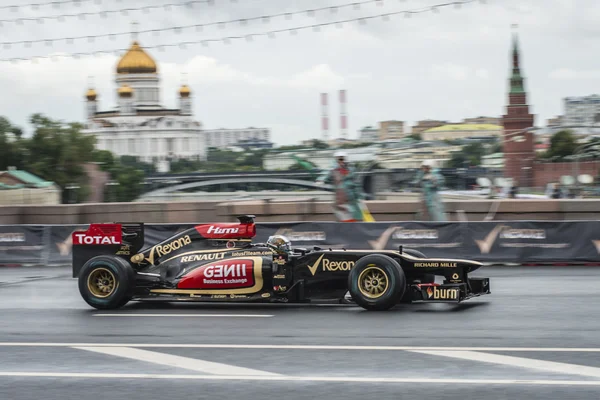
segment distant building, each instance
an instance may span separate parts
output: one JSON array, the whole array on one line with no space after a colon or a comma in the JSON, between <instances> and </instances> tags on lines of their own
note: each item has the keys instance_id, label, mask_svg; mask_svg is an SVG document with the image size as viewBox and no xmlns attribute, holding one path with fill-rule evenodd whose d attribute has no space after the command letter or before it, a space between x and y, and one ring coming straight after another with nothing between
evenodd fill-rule
<instances>
[{"instance_id":1,"label":"distant building","mask_svg":"<svg viewBox=\"0 0 600 400\"><path fill-rule=\"evenodd\" d=\"M6 171L0 171L0 205L7 205L38 204L61 204L62 191L61 188L53 182L47 181L26 171L18 170L12 166Z\"/></svg>"},{"instance_id":2,"label":"distant building","mask_svg":"<svg viewBox=\"0 0 600 400\"><path fill-rule=\"evenodd\" d=\"M417 124L412 127L412 129L411 133L414 134L418 134L423 132L423 131L448 124L448 121L436 120L421 120L423 121L418 121Z\"/></svg>"},{"instance_id":3,"label":"distant building","mask_svg":"<svg viewBox=\"0 0 600 400\"><path fill-rule=\"evenodd\" d=\"M391 121L383 121L379 122L379 134L378 136L379 140L398 139L404 137L405 133L404 132L404 121L389 120Z\"/></svg>"},{"instance_id":4,"label":"distant building","mask_svg":"<svg viewBox=\"0 0 600 400\"><path fill-rule=\"evenodd\" d=\"M269 149L273 148L274 143L264 139L256 139L250 138L252 139L244 139L237 142L237 146L242 148L245 149Z\"/></svg>"},{"instance_id":5,"label":"distant building","mask_svg":"<svg viewBox=\"0 0 600 400\"><path fill-rule=\"evenodd\" d=\"M597 124L600 125L600 95L595 94L590 96L570 97L563 98L565 114L563 121L563 125L570 126L576 125L583 126L581 125L590 126Z\"/></svg>"},{"instance_id":6,"label":"distant building","mask_svg":"<svg viewBox=\"0 0 600 400\"><path fill-rule=\"evenodd\" d=\"M155 61L135 40L129 49L116 65L115 76L117 103L116 109L105 111L98 111L98 96L95 88L89 88L86 94L86 121L84 133L93 136L97 139L97 149L109 151L117 156L129 155L138 157L142 161L152 163L162 172L169 171L169 161L176 158L205 159L206 151L201 123L193 119L191 89L183 84L179 90L179 108L173 109L161 106L158 66Z\"/></svg>"},{"instance_id":7,"label":"distant building","mask_svg":"<svg viewBox=\"0 0 600 400\"><path fill-rule=\"evenodd\" d=\"M380 166L387 169L415 169L420 168L424 160L434 160L436 167L444 167L449 162L452 157L452 153L460 151L463 147L453 145L443 142L432 141L430 142L422 142L410 144L404 146L392 147L383 149L377 154L376 159Z\"/></svg>"},{"instance_id":8,"label":"distant building","mask_svg":"<svg viewBox=\"0 0 600 400\"><path fill-rule=\"evenodd\" d=\"M536 157L534 147L534 135L531 131L523 132L523 130L534 126L535 117L531 112L529 108L525 86L525 79L521 71L518 37L515 32L512 42L512 65L509 82L508 104L506 108L506 112L503 116L502 124L504 129L503 148L505 160L504 177L511 179L520 187L530 187L534 184L533 173L534 162Z\"/></svg>"},{"instance_id":9,"label":"distant building","mask_svg":"<svg viewBox=\"0 0 600 400\"><path fill-rule=\"evenodd\" d=\"M358 133L359 141L364 142L375 142L379 140L379 129L371 126L367 126L358 131Z\"/></svg>"},{"instance_id":10,"label":"distant building","mask_svg":"<svg viewBox=\"0 0 600 400\"><path fill-rule=\"evenodd\" d=\"M550 127L557 127L562 125L564 117L562 116L558 116L547 120L547 126Z\"/></svg>"},{"instance_id":11,"label":"distant building","mask_svg":"<svg viewBox=\"0 0 600 400\"><path fill-rule=\"evenodd\" d=\"M270 130L267 128L258 128L250 127L245 129L224 129L224 128L212 130L205 130L204 133L206 141L206 146L221 149L233 146L239 146L240 141L261 141L264 143L270 143Z\"/></svg>"},{"instance_id":12,"label":"distant building","mask_svg":"<svg viewBox=\"0 0 600 400\"><path fill-rule=\"evenodd\" d=\"M178 89L178 108L166 108L161 104L160 93L160 77L157 64L154 60L140 45L138 41L134 41L126 53L118 62L115 69L117 108L99 112L98 95L94 88L89 88L86 94L86 121L84 133L96 137L98 149L109 151L118 157L126 155L136 157L141 161L154 164L160 172L168 172L170 168L170 161L177 159L193 159L206 160L208 147L225 148L238 145L239 141L254 141L261 146L266 146L270 138L270 130L265 128L227 129L204 130L202 124L194 119L192 111L192 93L190 87L183 85Z\"/></svg>"},{"instance_id":13,"label":"distant building","mask_svg":"<svg viewBox=\"0 0 600 400\"><path fill-rule=\"evenodd\" d=\"M479 116L481 117L469 118L465 118L463 121L464 124L477 124L496 125L501 125L502 121L500 117L493 117Z\"/></svg>"},{"instance_id":14,"label":"distant building","mask_svg":"<svg viewBox=\"0 0 600 400\"><path fill-rule=\"evenodd\" d=\"M331 168L334 164L334 155L337 149L327 149L323 150L303 149L304 150L282 151L273 151L264 156L263 161L263 168L266 170L286 170L297 163L296 156L313 164L319 169L326 169ZM362 163L374 160L380 146L366 146L358 148L343 149L350 163Z\"/></svg>"},{"instance_id":15,"label":"distant building","mask_svg":"<svg viewBox=\"0 0 600 400\"><path fill-rule=\"evenodd\" d=\"M452 140L469 138L474 137L497 137L501 136L503 128L499 125L485 124L449 124L447 125L439 126L425 131L421 133L422 139L427 141L430 140Z\"/></svg>"}]
</instances>

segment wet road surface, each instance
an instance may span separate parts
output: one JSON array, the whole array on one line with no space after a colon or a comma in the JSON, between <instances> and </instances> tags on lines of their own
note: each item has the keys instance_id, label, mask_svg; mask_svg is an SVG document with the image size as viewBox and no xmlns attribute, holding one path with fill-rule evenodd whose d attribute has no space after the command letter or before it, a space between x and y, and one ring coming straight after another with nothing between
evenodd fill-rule
<instances>
[{"instance_id":1,"label":"wet road surface","mask_svg":"<svg viewBox=\"0 0 600 400\"><path fill-rule=\"evenodd\" d=\"M348 399L373 397L394 399L425 396L429 399L482 398L500 399L504 398L577 399L600 398L600 288L600 268L588 267L484 267L476 275L490 277L492 294L457 305L438 304L402 305L388 312L374 313L352 306L224 305L131 303L122 309L108 312L91 309L81 298L68 268L47 268L2 268L0 277L0 399L78 399L91 397L141 399L170 397L202 399L242 397L248 399L270 397Z\"/></svg>"}]
</instances>

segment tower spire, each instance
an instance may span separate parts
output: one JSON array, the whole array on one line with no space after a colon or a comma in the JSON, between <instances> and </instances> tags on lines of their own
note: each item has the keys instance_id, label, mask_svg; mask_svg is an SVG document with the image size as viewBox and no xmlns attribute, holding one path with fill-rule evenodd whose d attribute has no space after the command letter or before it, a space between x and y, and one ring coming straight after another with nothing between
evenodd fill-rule
<instances>
[{"instance_id":1,"label":"tower spire","mask_svg":"<svg viewBox=\"0 0 600 400\"><path fill-rule=\"evenodd\" d=\"M513 32L512 37L512 45L513 63L513 67L514 69L518 69L520 68L519 57L518 34L518 25L516 24L512 24L511 27Z\"/></svg>"},{"instance_id":2,"label":"tower spire","mask_svg":"<svg viewBox=\"0 0 600 400\"><path fill-rule=\"evenodd\" d=\"M511 27L513 32L512 45L512 72L510 82L510 93L515 94L519 93L520 94L525 92L524 87L523 78L521 74L520 67L520 56L518 42L517 24L513 24Z\"/></svg>"},{"instance_id":3,"label":"tower spire","mask_svg":"<svg viewBox=\"0 0 600 400\"><path fill-rule=\"evenodd\" d=\"M138 39L138 22L136 21L132 21L132 39L133 41L137 41Z\"/></svg>"}]
</instances>

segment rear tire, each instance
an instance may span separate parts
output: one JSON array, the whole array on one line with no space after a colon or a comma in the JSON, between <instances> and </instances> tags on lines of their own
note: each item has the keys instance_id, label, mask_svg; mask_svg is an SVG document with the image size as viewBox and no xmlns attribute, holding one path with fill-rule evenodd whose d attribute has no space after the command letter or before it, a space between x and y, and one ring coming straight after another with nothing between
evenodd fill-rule
<instances>
[{"instance_id":1,"label":"rear tire","mask_svg":"<svg viewBox=\"0 0 600 400\"><path fill-rule=\"evenodd\" d=\"M396 305L404 295L407 289L406 278L404 272L398 262L389 256L378 254L372 254L364 257L358 260L348 276L348 282L349 292L356 304L367 310L381 311L389 309Z\"/></svg>"},{"instance_id":2,"label":"rear tire","mask_svg":"<svg viewBox=\"0 0 600 400\"><path fill-rule=\"evenodd\" d=\"M78 278L79 290L82 297L89 305L97 309L116 309L122 307L131 300L135 286L135 272L131 266L126 261L121 258L112 256L102 255L91 258L83 265Z\"/></svg>"}]
</instances>

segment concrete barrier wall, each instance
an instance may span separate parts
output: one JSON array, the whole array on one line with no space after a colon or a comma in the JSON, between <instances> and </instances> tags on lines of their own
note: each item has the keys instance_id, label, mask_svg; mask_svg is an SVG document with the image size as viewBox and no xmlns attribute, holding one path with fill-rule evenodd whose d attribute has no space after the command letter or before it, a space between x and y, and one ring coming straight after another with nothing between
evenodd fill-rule
<instances>
[{"instance_id":1,"label":"concrete barrier wall","mask_svg":"<svg viewBox=\"0 0 600 400\"><path fill-rule=\"evenodd\" d=\"M306 221L334 221L330 202L299 198L276 202L256 200L226 203L213 201L141 203L101 203L95 204L20 206L0 206L0 224L82 224L94 222L108 222L183 223L211 221L235 221L235 216L242 214L255 214L259 222ZM592 199L557 200L451 200L445 202L450 221L457 221L463 218L469 221L483 221L488 214L495 220L597 220L600 215L600 200ZM416 201L379 200L367 202L368 207L376 221L412 221L417 220L416 214L420 204Z\"/></svg>"}]
</instances>

